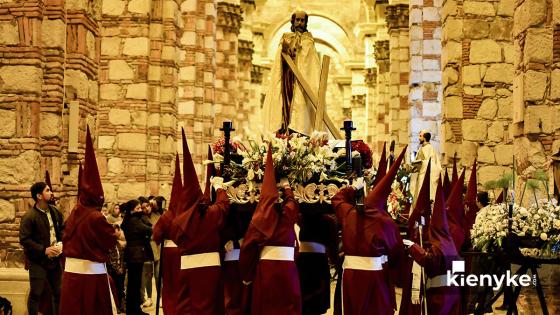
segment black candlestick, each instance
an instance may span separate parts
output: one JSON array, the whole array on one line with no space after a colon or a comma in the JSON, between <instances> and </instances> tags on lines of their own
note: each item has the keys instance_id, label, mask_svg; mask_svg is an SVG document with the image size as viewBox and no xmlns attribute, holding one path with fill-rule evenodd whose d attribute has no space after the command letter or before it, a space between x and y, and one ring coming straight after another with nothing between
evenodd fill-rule
<instances>
[{"instance_id":1,"label":"black candlestick","mask_svg":"<svg viewBox=\"0 0 560 315\"><path fill-rule=\"evenodd\" d=\"M232 126L232 121L228 120L227 120L223 122L223 127L219 130L224 132L224 161L224 165L229 165L231 160L230 153L231 149L230 148L230 139L231 131L235 131L235 130Z\"/></svg>"},{"instance_id":2,"label":"black candlestick","mask_svg":"<svg viewBox=\"0 0 560 315\"><path fill-rule=\"evenodd\" d=\"M346 153L347 173L351 173L353 168L352 167L352 148L351 143L352 135L352 131L356 130L357 129L353 127L353 121L348 119L344 121L344 126L340 129L345 131L345 135L346 143L345 142Z\"/></svg>"}]
</instances>

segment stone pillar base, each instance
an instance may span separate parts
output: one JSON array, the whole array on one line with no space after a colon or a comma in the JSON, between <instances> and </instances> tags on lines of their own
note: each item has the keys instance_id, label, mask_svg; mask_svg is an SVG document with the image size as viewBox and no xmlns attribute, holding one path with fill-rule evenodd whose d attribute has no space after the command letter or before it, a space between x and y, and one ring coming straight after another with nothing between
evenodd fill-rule
<instances>
[{"instance_id":1,"label":"stone pillar base","mask_svg":"<svg viewBox=\"0 0 560 315\"><path fill-rule=\"evenodd\" d=\"M22 315L27 315L27 299L29 292L29 275L27 270L20 268L0 268L0 296L6 298L11 302L13 310L13 314Z\"/></svg>"}]
</instances>

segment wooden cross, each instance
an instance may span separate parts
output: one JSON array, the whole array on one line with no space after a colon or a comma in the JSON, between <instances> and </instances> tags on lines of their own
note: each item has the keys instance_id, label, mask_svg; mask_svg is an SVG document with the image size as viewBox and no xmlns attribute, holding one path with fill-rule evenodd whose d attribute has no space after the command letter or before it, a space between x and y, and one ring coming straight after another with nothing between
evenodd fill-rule
<instances>
[{"instance_id":1,"label":"wooden cross","mask_svg":"<svg viewBox=\"0 0 560 315\"><path fill-rule=\"evenodd\" d=\"M298 69L293 60L288 54L282 52L282 56L294 74L297 80L313 106L312 111L315 114L314 129L321 131L323 121L329 130L336 139L342 139L342 136L330 118L325 112L326 102L326 89L329 69L330 61L330 56L323 56L320 78L320 81L318 95L315 95L309 84Z\"/></svg>"}]
</instances>

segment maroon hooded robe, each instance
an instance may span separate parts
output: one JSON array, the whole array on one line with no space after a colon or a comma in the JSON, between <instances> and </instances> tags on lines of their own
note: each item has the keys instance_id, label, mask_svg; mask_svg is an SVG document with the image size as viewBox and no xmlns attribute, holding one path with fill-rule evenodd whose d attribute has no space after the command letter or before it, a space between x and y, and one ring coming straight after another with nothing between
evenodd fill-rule
<instances>
[{"instance_id":1,"label":"maroon hooded robe","mask_svg":"<svg viewBox=\"0 0 560 315\"><path fill-rule=\"evenodd\" d=\"M182 182L179 161L179 155L176 153L175 168L175 172L172 187L171 195L168 210L162 215L153 228L153 236L154 240L158 245L164 242L162 266L162 306L165 315L173 315L178 314L176 311L176 306L179 299L179 288L180 284L178 275L180 271L180 251L176 244L170 240L171 225L177 214L178 203L182 189Z\"/></svg>"},{"instance_id":2,"label":"maroon hooded robe","mask_svg":"<svg viewBox=\"0 0 560 315\"><path fill-rule=\"evenodd\" d=\"M62 278L60 307L59 315L99 315L114 314L116 305L110 287L110 278L105 269L105 274L87 274L70 272L69 266L72 259L86 260L92 263L101 263L105 267L108 257L109 250L115 247L117 242L117 236L112 225L108 223L100 210L104 202L104 196L90 133L88 126L87 132L84 169L80 180L78 202L66 222L66 228L63 237L63 252L66 258L66 265Z\"/></svg>"},{"instance_id":3,"label":"maroon hooded robe","mask_svg":"<svg viewBox=\"0 0 560 315\"><path fill-rule=\"evenodd\" d=\"M428 236L431 245L429 249L425 250L415 243L409 250L411 255L417 263L423 266L427 277L427 287L426 285L428 314L433 315L450 315L461 314L460 288L452 286L447 286L439 284L431 284L436 282L437 277L445 277L447 270L451 270L453 261L458 259L458 255L447 224L447 214L445 210L445 203L441 184L438 184L435 200L433 214L431 218Z\"/></svg>"},{"instance_id":4,"label":"maroon hooded robe","mask_svg":"<svg viewBox=\"0 0 560 315\"><path fill-rule=\"evenodd\" d=\"M454 185L450 195L446 200L449 222L449 229L455 243L456 250L457 249L459 253L461 249L466 237L465 229L465 216L464 212L463 191L465 172L463 171L461 175Z\"/></svg>"},{"instance_id":5,"label":"maroon hooded robe","mask_svg":"<svg viewBox=\"0 0 560 315\"><path fill-rule=\"evenodd\" d=\"M215 203L210 205L210 201L202 194L188 145L184 141L183 146L183 163L184 181L183 192L179 206L183 211L175 219L171 234L173 241L180 247L181 257L181 270L178 276L180 280L179 299L177 307L177 314L184 315L223 315L224 311L223 299L223 288L222 273L219 259L220 241L220 230L223 226L225 217L229 209L229 199L225 190L217 189ZM211 255L210 263L206 263L201 266L183 265L183 261L188 260L196 263L202 260L193 255ZM213 257L217 257L217 262Z\"/></svg>"},{"instance_id":6,"label":"maroon hooded robe","mask_svg":"<svg viewBox=\"0 0 560 315\"><path fill-rule=\"evenodd\" d=\"M367 196L364 205L366 210L362 213L355 208L355 189L351 187L341 189L331 200L338 219L342 226L343 249L345 254L342 289L343 294L343 315L371 315L394 314L396 308L395 289L390 276L389 264L400 261L403 251L402 241L398 227L386 211L387 198L391 191L391 185L406 152L405 148L384 177ZM364 268L350 262L356 260L369 259L374 261Z\"/></svg>"},{"instance_id":7,"label":"maroon hooded robe","mask_svg":"<svg viewBox=\"0 0 560 315\"><path fill-rule=\"evenodd\" d=\"M420 218L424 217L425 226L423 227L422 240L426 249L429 222L428 221L431 211L430 192L430 187L431 185L429 176L425 176L415 204L415 208L409 218L407 235L408 239L420 244L419 232L417 226L422 223ZM413 260L411 257L407 257L405 265L402 295L399 311L399 315L412 315L421 314L421 304L413 304L411 299L412 293L413 277L412 272L413 264ZM429 161L426 172L426 174L430 174L431 166L431 161Z\"/></svg>"},{"instance_id":8,"label":"maroon hooded robe","mask_svg":"<svg viewBox=\"0 0 560 315\"><path fill-rule=\"evenodd\" d=\"M252 296L251 315L300 315L302 311L301 306L301 295L298 271L292 255L292 259L273 260L269 259L266 254L268 249L284 249L293 253L296 240L294 225L297 221L299 209L291 188L284 189L283 204L277 204L279 196L276 186L272 156L272 150L269 145L264 177L259 202L255 211L241 247L239 266L243 281L248 282L252 281Z\"/></svg>"}]
</instances>

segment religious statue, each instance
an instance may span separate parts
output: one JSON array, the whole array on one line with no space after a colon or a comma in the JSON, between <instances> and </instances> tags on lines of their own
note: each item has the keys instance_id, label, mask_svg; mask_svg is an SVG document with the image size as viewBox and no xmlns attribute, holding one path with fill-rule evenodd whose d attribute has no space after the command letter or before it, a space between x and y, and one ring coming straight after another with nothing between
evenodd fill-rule
<instances>
[{"instance_id":1,"label":"religious statue","mask_svg":"<svg viewBox=\"0 0 560 315\"><path fill-rule=\"evenodd\" d=\"M430 143L431 135L428 131L424 130L419 133L420 148L416 156L416 158L412 163L414 170L411 179L411 192L415 201L418 194L424 178L426 175L430 176L430 199L433 200L441 171L441 166L439 157L434 147ZM431 160L431 174L426 174L427 167L430 160Z\"/></svg>"},{"instance_id":2,"label":"religious statue","mask_svg":"<svg viewBox=\"0 0 560 315\"><path fill-rule=\"evenodd\" d=\"M305 78L314 94L317 95L318 91L321 67L313 36L307 29L308 16L305 12L299 11L293 14L291 18L291 32L282 35L271 71L271 78L269 88L263 106L263 117L265 132L278 132L283 133L296 132L309 135L312 131L314 115L313 107L294 74L282 56L282 52L288 55L293 59L298 70Z\"/></svg>"}]
</instances>

